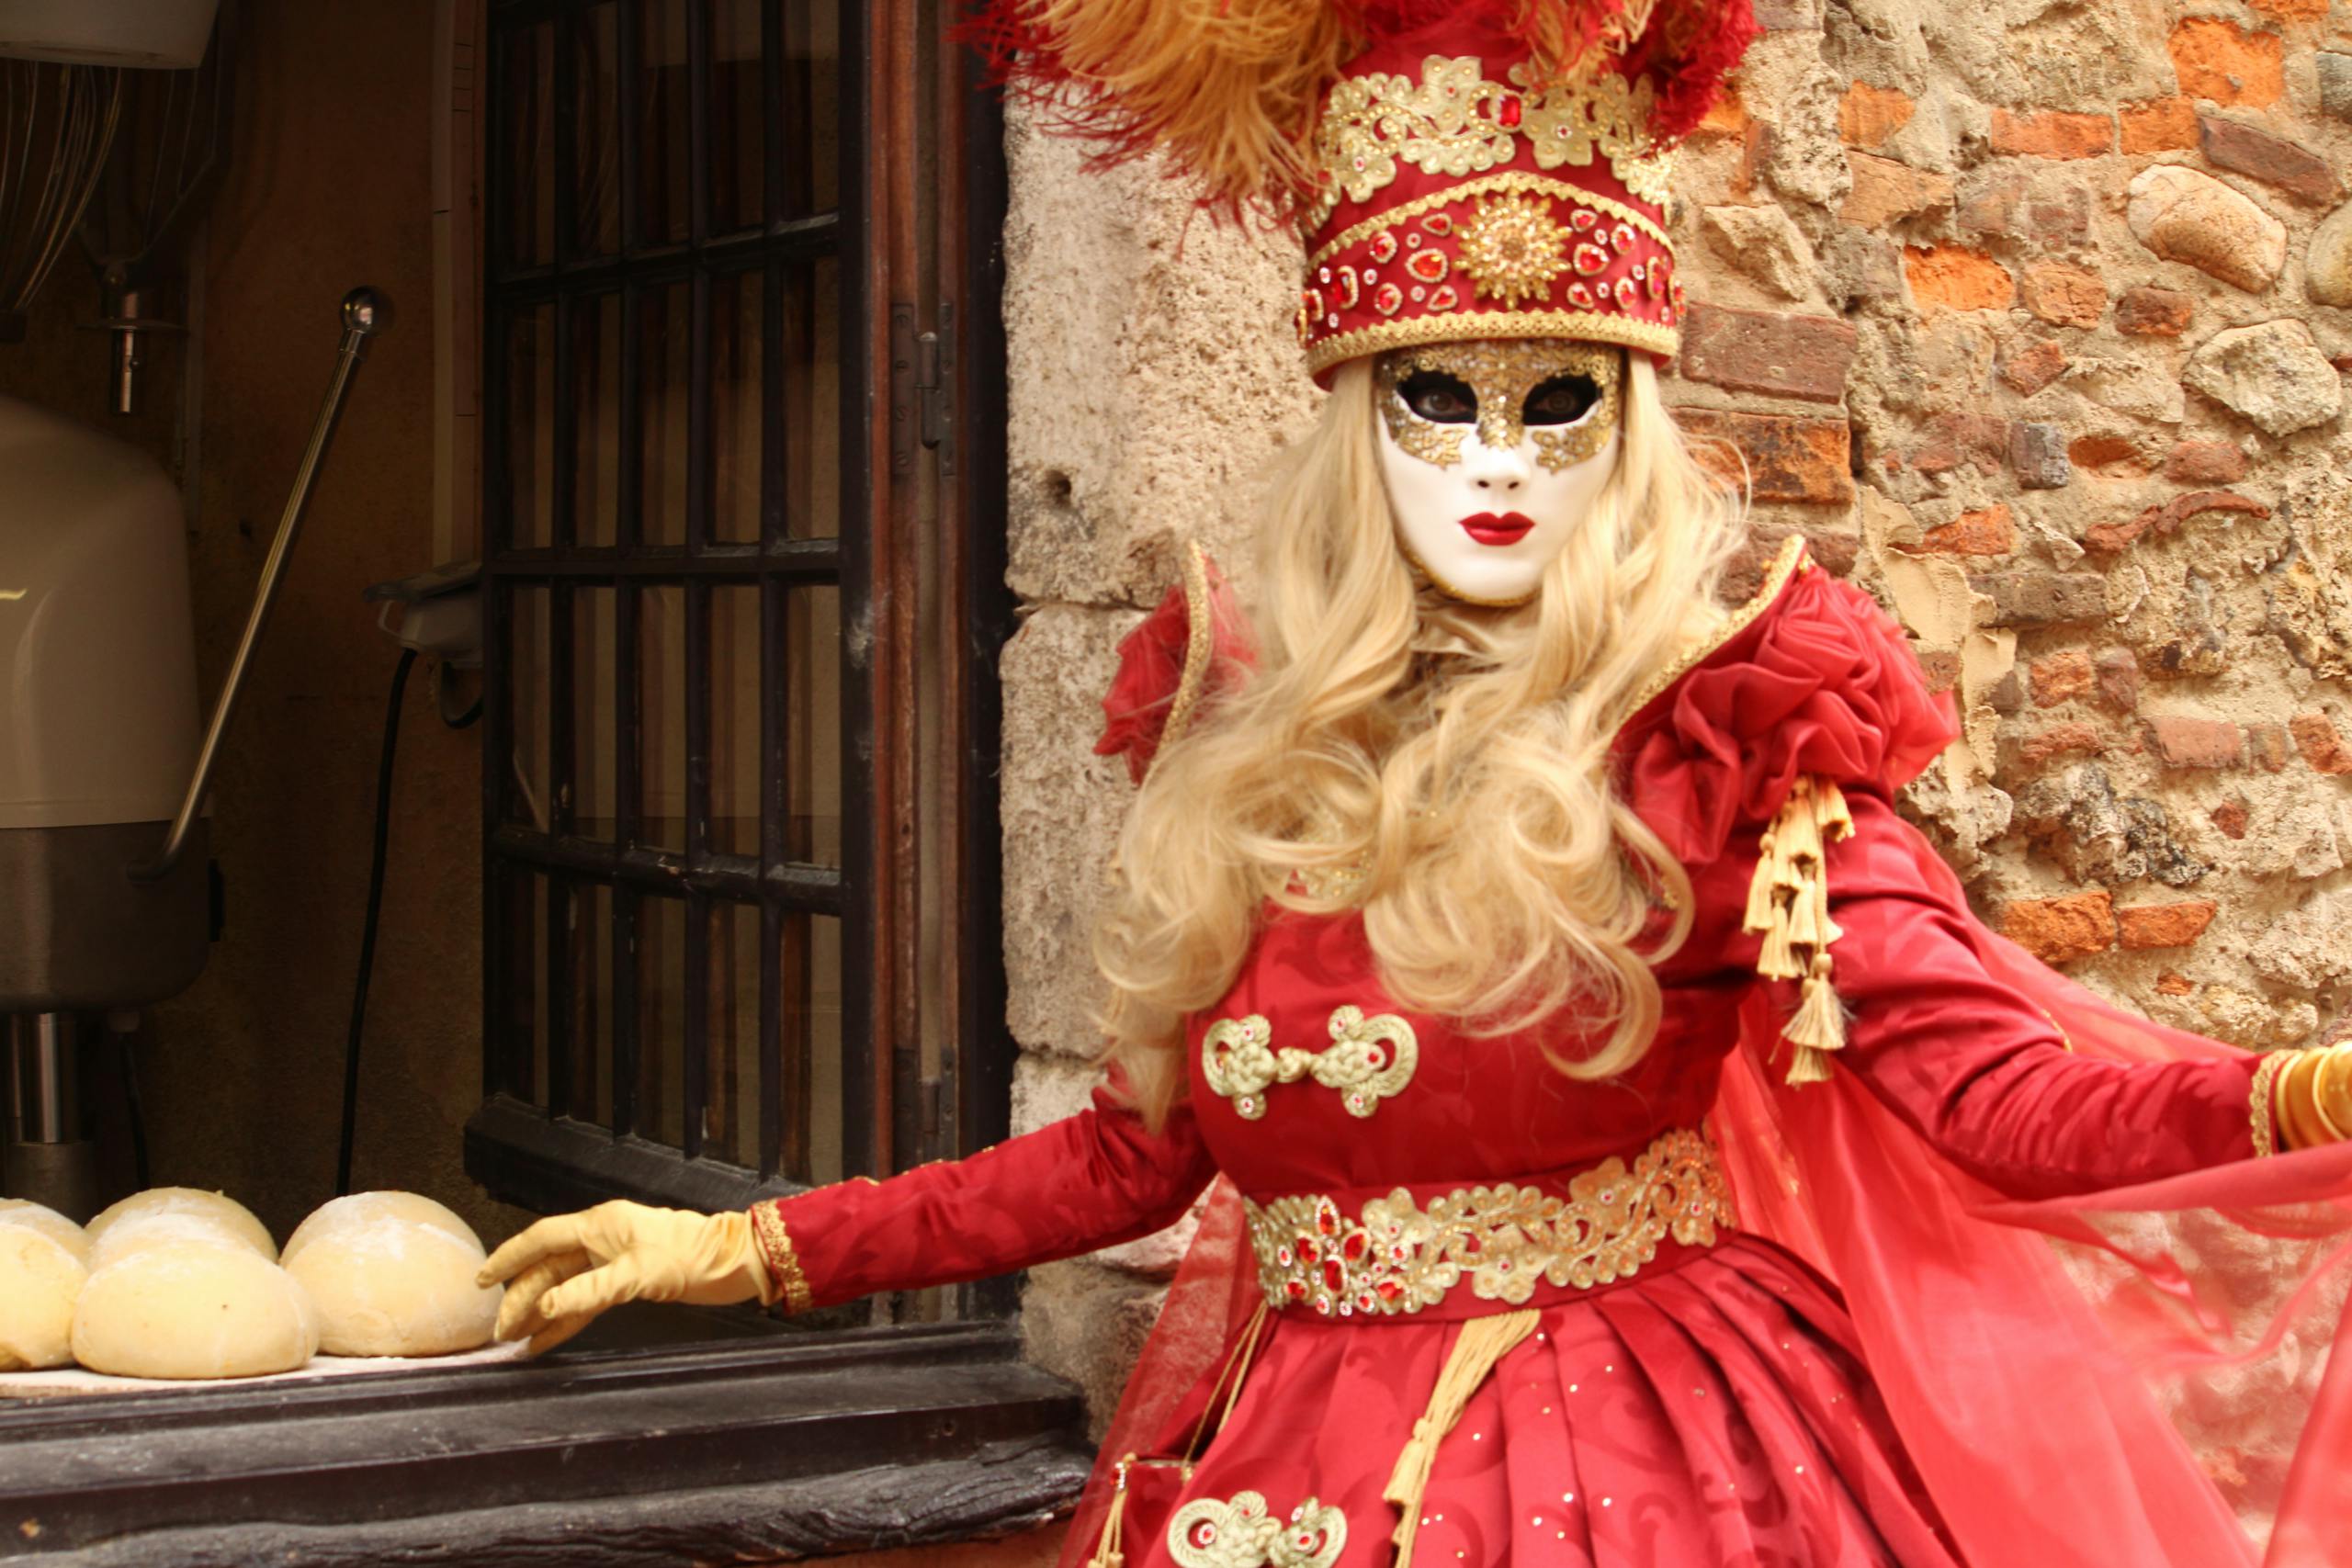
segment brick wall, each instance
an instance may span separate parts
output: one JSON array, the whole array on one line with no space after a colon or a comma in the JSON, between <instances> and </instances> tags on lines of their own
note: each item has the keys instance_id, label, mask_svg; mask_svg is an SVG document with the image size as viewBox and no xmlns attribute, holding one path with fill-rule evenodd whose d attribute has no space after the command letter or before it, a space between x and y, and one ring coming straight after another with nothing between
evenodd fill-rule
<instances>
[{"instance_id":1,"label":"brick wall","mask_svg":"<svg viewBox=\"0 0 2352 1568\"><path fill-rule=\"evenodd\" d=\"M1770 29L1687 154L1677 231L1695 301L1671 394L1691 433L1725 441L1717 464L1753 474L1758 551L1792 529L1898 612L1937 683L1957 690L1969 735L1907 803L1965 875L1985 918L2039 954L2143 1011L2255 1047L2302 1041L2336 1010L2352 940L2336 934L2352 767L2352 594L2340 586L2352 517L2342 378L2352 354L2352 209L2340 175L2352 146L2352 7L2309 0L2255 6L1980 7L1774 3L1759 9Z\"/></svg>"}]
</instances>

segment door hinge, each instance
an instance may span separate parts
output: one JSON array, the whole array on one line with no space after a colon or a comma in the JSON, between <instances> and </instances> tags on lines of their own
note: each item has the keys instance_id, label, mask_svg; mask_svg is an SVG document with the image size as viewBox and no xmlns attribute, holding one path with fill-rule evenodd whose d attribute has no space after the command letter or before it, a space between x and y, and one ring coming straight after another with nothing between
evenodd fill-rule
<instances>
[{"instance_id":1,"label":"door hinge","mask_svg":"<svg viewBox=\"0 0 2352 1568\"><path fill-rule=\"evenodd\" d=\"M957 1122L958 1107L956 1063L953 1050L944 1054L937 1072L920 1079L918 1117L922 1156L926 1161L952 1157L957 1151L958 1138Z\"/></svg>"},{"instance_id":2,"label":"door hinge","mask_svg":"<svg viewBox=\"0 0 2352 1568\"><path fill-rule=\"evenodd\" d=\"M892 471L896 477L912 474L916 445L937 453L942 475L952 477L956 472L954 400L956 367L954 306L943 301L937 309L937 328L917 333L914 307L904 304L892 306L892 394L890 399Z\"/></svg>"},{"instance_id":3,"label":"door hinge","mask_svg":"<svg viewBox=\"0 0 2352 1568\"><path fill-rule=\"evenodd\" d=\"M937 328L922 335L919 341L917 384L921 444L937 453L942 475L952 477L956 472L954 400L956 370L955 306L943 300L936 309Z\"/></svg>"}]
</instances>

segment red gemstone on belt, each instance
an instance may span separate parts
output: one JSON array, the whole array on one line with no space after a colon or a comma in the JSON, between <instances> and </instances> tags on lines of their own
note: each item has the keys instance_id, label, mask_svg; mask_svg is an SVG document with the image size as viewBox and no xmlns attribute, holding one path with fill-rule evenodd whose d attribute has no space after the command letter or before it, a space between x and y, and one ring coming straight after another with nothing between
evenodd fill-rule
<instances>
[{"instance_id":1,"label":"red gemstone on belt","mask_svg":"<svg viewBox=\"0 0 2352 1568\"><path fill-rule=\"evenodd\" d=\"M1497 116L1498 123L1508 130L1517 129L1521 123L1523 111L1521 101L1516 97L1503 99Z\"/></svg>"}]
</instances>

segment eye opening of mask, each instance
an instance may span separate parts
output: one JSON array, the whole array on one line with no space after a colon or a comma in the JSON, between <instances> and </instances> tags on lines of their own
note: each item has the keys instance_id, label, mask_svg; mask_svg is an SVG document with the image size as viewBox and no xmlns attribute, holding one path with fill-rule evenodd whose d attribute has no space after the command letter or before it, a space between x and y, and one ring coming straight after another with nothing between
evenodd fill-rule
<instances>
[{"instance_id":1,"label":"eye opening of mask","mask_svg":"<svg viewBox=\"0 0 2352 1568\"><path fill-rule=\"evenodd\" d=\"M1602 389L1591 375L1578 371L1565 371L1542 382L1528 393L1522 408L1522 423L1529 426L1556 426L1576 424L1587 419L1604 400Z\"/></svg>"},{"instance_id":2,"label":"eye opening of mask","mask_svg":"<svg viewBox=\"0 0 2352 1568\"><path fill-rule=\"evenodd\" d=\"M1396 386L1394 396L1417 417L1432 423L1466 424L1476 423L1478 408L1476 392L1464 381L1447 372L1417 368Z\"/></svg>"}]
</instances>

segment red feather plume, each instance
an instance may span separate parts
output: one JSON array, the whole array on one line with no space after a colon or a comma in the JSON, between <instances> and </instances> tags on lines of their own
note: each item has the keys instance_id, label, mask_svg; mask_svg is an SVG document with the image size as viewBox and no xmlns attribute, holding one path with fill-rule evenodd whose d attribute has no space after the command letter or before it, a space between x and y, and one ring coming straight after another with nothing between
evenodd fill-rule
<instances>
[{"instance_id":1,"label":"red feather plume","mask_svg":"<svg viewBox=\"0 0 2352 1568\"><path fill-rule=\"evenodd\" d=\"M1749 0L987 0L957 31L988 57L995 82L1043 109L1053 130L1096 141L1092 166L1117 165L1164 149L1175 175L1199 182L1202 205L1222 217L1294 218L1317 193L1310 144L1322 99L1348 62L1372 45L1440 25L1481 21L1524 42L1542 78L1556 82L1583 70L1613 68L1652 79L1657 96L1653 130L1659 142L1673 142L1699 122L1757 30Z\"/></svg>"}]
</instances>

